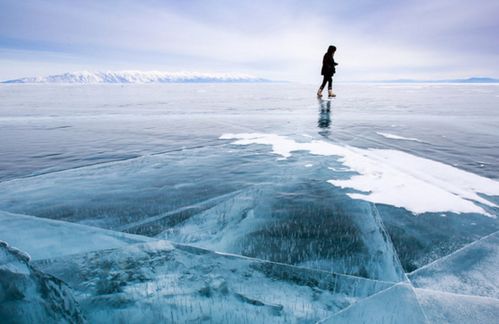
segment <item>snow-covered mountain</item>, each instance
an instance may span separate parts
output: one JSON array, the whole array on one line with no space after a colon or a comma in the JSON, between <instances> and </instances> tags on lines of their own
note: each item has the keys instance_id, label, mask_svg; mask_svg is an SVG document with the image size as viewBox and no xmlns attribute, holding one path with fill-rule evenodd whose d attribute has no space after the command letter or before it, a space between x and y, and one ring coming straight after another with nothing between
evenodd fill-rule
<instances>
[{"instance_id":1,"label":"snow-covered mountain","mask_svg":"<svg viewBox=\"0 0 499 324\"><path fill-rule=\"evenodd\" d=\"M96 72L80 71L42 77L30 77L5 81L2 83L78 83L85 84L108 83L167 83L224 82L228 83L233 82L268 82L269 80L258 78L254 76L246 74L230 73L209 73L187 72L172 72L150 71L116 71Z\"/></svg>"}]
</instances>

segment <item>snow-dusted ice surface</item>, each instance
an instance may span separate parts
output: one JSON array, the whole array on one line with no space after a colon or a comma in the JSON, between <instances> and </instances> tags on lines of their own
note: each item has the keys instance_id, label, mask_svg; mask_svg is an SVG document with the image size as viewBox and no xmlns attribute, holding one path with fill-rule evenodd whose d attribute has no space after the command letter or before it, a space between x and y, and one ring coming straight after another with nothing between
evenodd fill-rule
<instances>
[{"instance_id":1,"label":"snow-dusted ice surface","mask_svg":"<svg viewBox=\"0 0 499 324\"><path fill-rule=\"evenodd\" d=\"M472 324L493 323L497 322L499 315L499 300L495 298L484 297L469 295L463 295L416 288L415 293L425 315L430 323L468 323Z\"/></svg>"},{"instance_id":2,"label":"snow-dusted ice surface","mask_svg":"<svg viewBox=\"0 0 499 324\"><path fill-rule=\"evenodd\" d=\"M449 292L460 294L499 298L499 277L496 275L499 268L499 260L496 255L499 255L499 231L485 237L447 256L433 262L415 271L409 275L411 281L415 287Z\"/></svg>"},{"instance_id":3,"label":"snow-dusted ice surface","mask_svg":"<svg viewBox=\"0 0 499 324\"><path fill-rule=\"evenodd\" d=\"M312 96L316 87L292 84L206 84L90 85L4 84L0 86L0 239L11 246L9 251L32 256L18 264L29 270L15 280L29 280L39 286L52 281L64 287L72 312L90 322L244 322L447 323L492 322L497 316L498 303L499 159L499 85L337 85L335 100L318 100ZM22 308L31 300L41 301L38 288L30 298L8 293L0 293L0 302ZM58 304L58 299L47 295L47 305ZM8 261L5 272L16 271ZM46 315L39 310L32 318Z\"/></svg>"}]
</instances>

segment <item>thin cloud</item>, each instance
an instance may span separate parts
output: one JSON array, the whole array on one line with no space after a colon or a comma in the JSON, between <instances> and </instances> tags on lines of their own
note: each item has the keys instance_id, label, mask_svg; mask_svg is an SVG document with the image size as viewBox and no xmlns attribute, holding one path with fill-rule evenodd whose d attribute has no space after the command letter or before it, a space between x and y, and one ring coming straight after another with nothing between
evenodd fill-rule
<instances>
[{"instance_id":1,"label":"thin cloud","mask_svg":"<svg viewBox=\"0 0 499 324\"><path fill-rule=\"evenodd\" d=\"M150 67L171 70L220 70L251 73L270 78L306 81L316 80L323 50L332 42L338 47L337 59L340 63L338 77L345 80L352 79L459 77L469 73L499 75L499 44L494 40L499 31L496 20L499 10L498 1L482 1L479 6L462 1L390 1L386 2L364 1L332 3L328 1L280 1L269 3L265 1L200 1L178 2L144 1L139 3L128 1L19 1L5 0L0 5L0 56L0 76L13 77L12 64L16 50L25 50L34 54L19 56L18 65L41 60L35 55L39 51L70 55L70 60L60 56L62 61L42 60L43 71L49 71L51 66L83 66L91 70L102 66L132 68ZM3 63L9 55L9 66Z\"/></svg>"}]
</instances>

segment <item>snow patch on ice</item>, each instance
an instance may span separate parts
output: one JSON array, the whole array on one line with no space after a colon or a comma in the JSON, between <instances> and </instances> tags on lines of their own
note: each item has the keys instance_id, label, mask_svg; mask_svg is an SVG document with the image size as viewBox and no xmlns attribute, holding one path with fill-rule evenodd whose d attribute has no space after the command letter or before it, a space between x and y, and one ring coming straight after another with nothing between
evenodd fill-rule
<instances>
[{"instance_id":1,"label":"snow patch on ice","mask_svg":"<svg viewBox=\"0 0 499 324\"><path fill-rule=\"evenodd\" d=\"M410 138L397 135L388 133L380 132L375 132L379 135L389 139L402 140L414 141L418 142L422 142L422 141L416 138Z\"/></svg>"},{"instance_id":2,"label":"snow patch on ice","mask_svg":"<svg viewBox=\"0 0 499 324\"><path fill-rule=\"evenodd\" d=\"M405 208L415 214L432 212L476 213L496 218L481 206L499 208L496 204L482 197L478 193L494 196L499 196L499 182L454 167L446 164L392 149L364 149L317 140L306 142L298 142L290 138L274 134L256 133L243 133L241 134L223 134L219 139L235 140L231 144L240 145L260 144L272 146L272 152L284 159L288 159L295 151L307 151L314 155L331 156L337 156L342 163L352 171L359 173L347 179L334 179L327 181L337 187L352 189L361 191L347 194L353 198Z\"/></svg>"}]
</instances>

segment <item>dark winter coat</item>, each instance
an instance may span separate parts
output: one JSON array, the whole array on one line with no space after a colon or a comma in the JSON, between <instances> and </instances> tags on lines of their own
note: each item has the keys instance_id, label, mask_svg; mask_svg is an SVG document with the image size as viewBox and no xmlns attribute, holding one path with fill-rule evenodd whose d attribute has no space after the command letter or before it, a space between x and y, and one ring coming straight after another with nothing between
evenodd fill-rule
<instances>
[{"instance_id":1,"label":"dark winter coat","mask_svg":"<svg viewBox=\"0 0 499 324\"><path fill-rule=\"evenodd\" d=\"M335 70L335 66L338 65L334 60L332 53L328 52L327 51L323 58L321 73L321 75L332 76L336 72Z\"/></svg>"}]
</instances>

